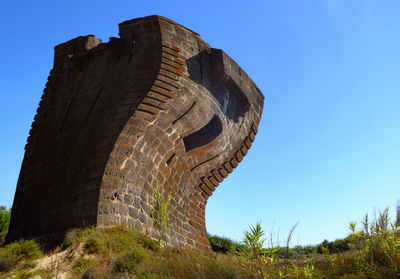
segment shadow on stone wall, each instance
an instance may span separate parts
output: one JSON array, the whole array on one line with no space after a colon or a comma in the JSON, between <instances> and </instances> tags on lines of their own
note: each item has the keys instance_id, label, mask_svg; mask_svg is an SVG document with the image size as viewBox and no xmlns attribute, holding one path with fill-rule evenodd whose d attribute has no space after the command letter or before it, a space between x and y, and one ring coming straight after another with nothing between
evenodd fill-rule
<instances>
[{"instance_id":1,"label":"shadow on stone wall","mask_svg":"<svg viewBox=\"0 0 400 279\"><path fill-rule=\"evenodd\" d=\"M203 51L196 55L186 60L188 70L190 79L203 86L211 93L218 103L221 110L227 118L236 123L239 121L239 118L243 117L250 107L249 101L247 97L233 79L225 73L223 55L222 51L218 49L211 49L209 53L208 51Z\"/></svg>"}]
</instances>

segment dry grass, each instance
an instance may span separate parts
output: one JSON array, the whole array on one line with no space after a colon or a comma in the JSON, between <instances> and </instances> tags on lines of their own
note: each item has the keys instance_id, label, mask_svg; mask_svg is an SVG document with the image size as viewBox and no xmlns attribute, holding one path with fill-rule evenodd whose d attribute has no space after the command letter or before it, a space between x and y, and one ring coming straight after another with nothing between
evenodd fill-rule
<instances>
[{"instance_id":1,"label":"dry grass","mask_svg":"<svg viewBox=\"0 0 400 279\"><path fill-rule=\"evenodd\" d=\"M83 243L84 250L87 254L96 255L95 259L87 262L77 258L79 269L74 268L73 275L74 278L184 278L202 279L217 278L256 278L255 274L242 266L241 261L237 256L229 255L217 254L213 252L206 253L202 253L184 249L168 248L161 248L158 242L151 239L133 230L122 227L114 227L101 232L95 229L79 230L72 231L67 237L65 246L77 245L79 243Z\"/></svg>"},{"instance_id":2,"label":"dry grass","mask_svg":"<svg viewBox=\"0 0 400 279\"><path fill-rule=\"evenodd\" d=\"M63 244L55 251L45 256L42 255L36 242L32 240L17 242L0 248L0 268L4 268L0 274L0 279L10 278L21 279L29 278L102 279L142 278L211 279L251 279L256 278L289 279L400 279L400 237L385 219L388 215L384 212L373 221L365 221L362 225L363 229L357 231L353 223L350 237L353 250L343 253L331 254L325 249L323 255L296 260L280 258L278 254L272 254L264 255L257 261L242 254L224 254L212 252L198 252L186 249L168 248L162 248L159 243L134 230L120 226L102 230L91 228L73 230L68 233Z\"/></svg>"}]
</instances>

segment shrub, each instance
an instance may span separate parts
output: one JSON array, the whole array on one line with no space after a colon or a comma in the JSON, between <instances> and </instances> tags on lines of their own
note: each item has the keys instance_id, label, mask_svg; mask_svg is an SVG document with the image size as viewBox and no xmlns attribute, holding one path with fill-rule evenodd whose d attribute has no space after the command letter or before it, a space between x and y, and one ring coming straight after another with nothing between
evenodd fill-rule
<instances>
[{"instance_id":1,"label":"shrub","mask_svg":"<svg viewBox=\"0 0 400 279\"><path fill-rule=\"evenodd\" d=\"M41 252L38 244L33 240L22 240L5 246L0 249L0 272L5 272L10 270L20 263L26 267L31 266L34 264L32 261L42 256L42 252Z\"/></svg>"},{"instance_id":2,"label":"shrub","mask_svg":"<svg viewBox=\"0 0 400 279\"><path fill-rule=\"evenodd\" d=\"M347 238L343 238L345 239L339 239L332 241L324 240L322 243L317 246L317 251L319 254L323 254L323 248L328 248L331 254L332 253L338 253L350 250L350 240Z\"/></svg>"},{"instance_id":3,"label":"shrub","mask_svg":"<svg viewBox=\"0 0 400 279\"><path fill-rule=\"evenodd\" d=\"M89 237L97 235L98 233L97 229L93 227L88 227L90 228L80 229L73 229L69 231L66 235L62 244L62 246L64 249L78 244L82 242Z\"/></svg>"},{"instance_id":4,"label":"shrub","mask_svg":"<svg viewBox=\"0 0 400 279\"><path fill-rule=\"evenodd\" d=\"M40 276L40 279L53 279L55 274L53 273L55 273L53 269L51 268L47 268L45 269L41 269L37 270L36 274Z\"/></svg>"},{"instance_id":5,"label":"shrub","mask_svg":"<svg viewBox=\"0 0 400 279\"><path fill-rule=\"evenodd\" d=\"M99 237L93 236L91 236L86 240L84 244L84 251L90 254L97 254L101 252L102 251L106 250L104 240Z\"/></svg>"},{"instance_id":6,"label":"shrub","mask_svg":"<svg viewBox=\"0 0 400 279\"><path fill-rule=\"evenodd\" d=\"M101 279L106 278L100 275L98 275L98 273L96 269L92 267L91 267L86 270L85 271L80 278L83 279Z\"/></svg>"},{"instance_id":7,"label":"shrub","mask_svg":"<svg viewBox=\"0 0 400 279\"><path fill-rule=\"evenodd\" d=\"M137 236L137 243L141 245L143 247L150 250L157 252L161 250L161 247L159 242L152 239L142 234L138 233Z\"/></svg>"},{"instance_id":8,"label":"shrub","mask_svg":"<svg viewBox=\"0 0 400 279\"><path fill-rule=\"evenodd\" d=\"M16 279L25 279L32 278L35 274L36 276L36 272L33 272L25 270L19 270L14 274L13 278Z\"/></svg>"},{"instance_id":9,"label":"shrub","mask_svg":"<svg viewBox=\"0 0 400 279\"><path fill-rule=\"evenodd\" d=\"M35 262L31 260L26 260L22 262L20 266L21 268L26 269L30 269L35 267L36 266L36 262Z\"/></svg>"},{"instance_id":10,"label":"shrub","mask_svg":"<svg viewBox=\"0 0 400 279\"><path fill-rule=\"evenodd\" d=\"M387 271L394 275L400 273L400 238L396 231L396 225L390 223L389 211L387 207L383 212L379 212L371 222L368 215L365 215L361 230L356 231L356 224L352 222L349 226L352 232L349 237L352 247L361 250L360 259L363 264L362 268L375 271L385 267Z\"/></svg>"},{"instance_id":11,"label":"shrub","mask_svg":"<svg viewBox=\"0 0 400 279\"><path fill-rule=\"evenodd\" d=\"M0 232L0 247L4 244L7 233L7 231L4 231Z\"/></svg>"},{"instance_id":12,"label":"shrub","mask_svg":"<svg viewBox=\"0 0 400 279\"><path fill-rule=\"evenodd\" d=\"M42 257L42 253L38 244L33 240L20 240L22 241L15 242L8 245L2 248L0 248L0 257L12 259L18 262L25 260L25 261L32 260Z\"/></svg>"},{"instance_id":13,"label":"shrub","mask_svg":"<svg viewBox=\"0 0 400 279\"><path fill-rule=\"evenodd\" d=\"M210 242L213 251L223 253L231 253L242 252L246 250L247 248L246 246L237 242L236 242L229 238L215 235L208 235L208 238Z\"/></svg>"},{"instance_id":14,"label":"shrub","mask_svg":"<svg viewBox=\"0 0 400 279\"><path fill-rule=\"evenodd\" d=\"M137 271L140 263L144 261L147 257L147 256L144 252L139 249L134 249L136 250L132 252L125 255L121 257L117 260L115 261L113 269L114 272L122 273L126 272L131 274L135 274Z\"/></svg>"},{"instance_id":15,"label":"shrub","mask_svg":"<svg viewBox=\"0 0 400 279\"><path fill-rule=\"evenodd\" d=\"M154 251L159 251L161 248L158 242L132 229L122 226L117 226L104 229L105 230L97 230L96 228L78 229L72 230L67 234L62 246L65 248L83 243L84 251L89 254L101 254L106 255L110 253L125 254L131 252L131 250L139 246Z\"/></svg>"},{"instance_id":16,"label":"shrub","mask_svg":"<svg viewBox=\"0 0 400 279\"><path fill-rule=\"evenodd\" d=\"M118 279L110 272L110 268L108 265L109 263L107 259L103 259L107 261L98 262L100 261L98 261L90 263L78 278L83 279ZM126 277L120 277L122 278L117 278L119 279L128 278Z\"/></svg>"},{"instance_id":17,"label":"shrub","mask_svg":"<svg viewBox=\"0 0 400 279\"><path fill-rule=\"evenodd\" d=\"M11 214L11 211L9 210L4 206L0 206L0 232L2 232L7 231L9 226Z\"/></svg>"},{"instance_id":18,"label":"shrub","mask_svg":"<svg viewBox=\"0 0 400 279\"><path fill-rule=\"evenodd\" d=\"M0 272L7 272L9 271L15 266L16 262L15 260L8 258L0 258Z\"/></svg>"},{"instance_id":19,"label":"shrub","mask_svg":"<svg viewBox=\"0 0 400 279\"><path fill-rule=\"evenodd\" d=\"M75 272L79 272L83 270L86 266L87 267L92 260L88 258L80 257L79 258L78 257L72 267Z\"/></svg>"}]
</instances>

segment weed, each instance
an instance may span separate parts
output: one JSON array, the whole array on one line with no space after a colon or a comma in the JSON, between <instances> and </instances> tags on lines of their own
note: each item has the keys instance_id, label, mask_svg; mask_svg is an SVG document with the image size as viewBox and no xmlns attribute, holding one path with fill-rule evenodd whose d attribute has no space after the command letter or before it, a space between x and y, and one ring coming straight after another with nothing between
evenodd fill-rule
<instances>
[{"instance_id":1,"label":"weed","mask_svg":"<svg viewBox=\"0 0 400 279\"><path fill-rule=\"evenodd\" d=\"M104 241L102 238L95 236L91 236L85 240L84 245L84 251L88 253L89 254L97 254L101 252L102 251L106 250Z\"/></svg>"},{"instance_id":2,"label":"weed","mask_svg":"<svg viewBox=\"0 0 400 279\"><path fill-rule=\"evenodd\" d=\"M105 278L103 277L98 275L98 273L95 268L91 267L90 267L84 271L80 278L81 279L96 279Z\"/></svg>"},{"instance_id":3,"label":"weed","mask_svg":"<svg viewBox=\"0 0 400 279\"><path fill-rule=\"evenodd\" d=\"M72 270L75 272L82 272L92 261L92 259L87 258L83 257L78 257L72 267Z\"/></svg>"},{"instance_id":4,"label":"weed","mask_svg":"<svg viewBox=\"0 0 400 279\"><path fill-rule=\"evenodd\" d=\"M34 261L30 260L26 260L24 261L20 264L20 266L21 268L26 269L31 269L35 267L36 265L36 263Z\"/></svg>"},{"instance_id":5,"label":"weed","mask_svg":"<svg viewBox=\"0 0 400 279\"><path fill-rule=\"evenodd\" d=\"M7 231L10 223L11 214L11 210L6 210L8 209L4 206L0 206L0 232L2 232Z\"/></svg>"},{"instance_id":6,"label":"weed","mask_svg":"<svg viewBox=\"0 0 400 279\"><path fill-rule=\"evenodd\" d=\"M263 248L264 242L264 231L259 223L245 232L245 248L238 253L234 252L241 246L228 238L209 236L211 244L226 253L200 252L178 248L161 248L158 242L134 230L121 226L98 230L93 228L74 230L69 232L63 247L83 246L84 255L73 260L71 255L68 259L73 262L71 277L84 279L161 278L194 279L201 278L225 279L229 278L236 279L243 278L247 279L262 278L301 279L400 279L400 236L394 225L390 223L386 209L373 216L366 215L358 229L356 222L349 224L350 235L343 240L324 241L321 245L289 248L290 234L285 248L273 246L268 249ZM44 270L28 271L23 268L31 268L34 264L34 259L41 255L38 245L33 241L22 241L0 248L0 270L11 272L0 274L0 278L18 278L22 279L38 275L45 279L57 276L57 269L51 268ZM342 253L333 253L345 249L347 244L350 249ZM322 255L316 254L317 249ZM91 254L89 259L85 254Z\"/></svg>"},{"instance_id":7,"label":"weed","mask_svg":"<svg viewBox=\"0 0 400 279\"><path fill-rule=\"evenodd\" d=\"M386 209L375 214L374 219L370 220L369 216L365 215L362 225L362 229L356 232L356 224L352 222L349 226L351 230L350 240L353 247L361 251L361 252L358 256L358 268L368 273L381 272L382 267L385 267L385 270L387 278L392 278L388 276L400 276L400 239L398 234L396 234L396 228L395 224L391 224L388 213L389 211L387 207Z\"/></svg>"},{"instance_id":8,"label":"weed","mask_svg":"<svg viewBox=\"0 0 400 279\"><path fill-rule=\"evenodd\" d=\"M40 269L36 271L36 274L40 276L41 279L50 279L54 278L54 274L55 275L53 270L51 269ZM57 276L56 277L57 279Z\"/></svg>"},{"instance_id":9,"label":"weed","mask_svg":"<svg viewBox=\"0 0 400 279\"><path fill-rule=\"evenodd\" d=\"M146 258L147 260L147 255L141 250L140 249L136 249L136 250L129 253L123 256L116 260L114 264L113 271L118 273L122 273L126 272L131 274L135 274L138 270L139 264L145 260Z\"/></svg>"},{"instance_id":10,"label":"weed","mask_svg":"<svg viewBox=\"0 0 400 279\"><path fill-rule=\"evenodd\" d=\"M258 266L258 270L260 274L263 279L266 278L264 274L262 262L263 260L263 246L265 241L266 240L262 238L264 234L264 232L262 228L260 223L258 223L254 226L252 228L251 226L249 231L245 231L245 235L244 242L249 249L248 256L251 258L256 259Z\"/></svg>"},{"instance_id":11,"label":"weed","mask_svg":"<svg viewBox=\"0 0 400 279\"><path fill-rule=\"evenodd\" d=\"M153 209L150 215L153 221L153 225L154 229L156 229L159 235L159 241L160 245L162 244L162 240L169 225L168 216L168 210L170 203L171 197L169 194L167 201L164 200L161 195L160 189L160 185L161 184L157 183L154 191L153 202Z\"/></svg>"},{"instance_id":12,"label":"weed","mask_svg":"<svg viewBox=\"0 0 400 279\"><path fill-rule=\"evenodd\" d=\"M314 261L312 261L307 264L303 265L301 265L294 263L291 264L291 268L289 269L289 273L287 277L289 277L299 279L313 278L315 274L315 270Z\"/></svg>"},{"instance_id":13,"label":"weed","mask_svg":"<svg viewBox=\"0 0 400 279\"><path fill-rule=\"evenodd\" d=\"M31 267L35 264L31 261L42 257L42 252L41 252L38 244L33 240L22 240L5 246L0 249L0 272L5 272L10 270L19 264L23 267Z\"/></svg>"},{"instance_id":14,"label":"weed","mask_svg":"<svg viewBox=\"0 0 400 279\"><path fill-rule=\"evenodd\" d=\"M73 229L69 231L66 235L62 244L62 248L67 248L73 246L75 246L82 242L83 239L87 239L90 235L91 236L98 234L98 232L96 228L92 227L87 227L89 228L81 229Z\"/></svg>"},{"instance_id":15,"label":"weed","mask_svg":"<svg viewBox=\"0 0 400 279\"><path fill-rule=\"evenodd\" d=\"M10 258L0 258L0 272L7 272L11 270L16 264L16 261Z\"/></svg>"},{"instance_id":16,"label":"weed","mask_svg":"<svg viewBox=\"0 0 400 279\"><path fill-rule=\"evenodd\" d=\"M18 279L27 279L32 277L37 274L36 273L36 272L29 271L25 270L19 270L15 273L13 278Z\"/></svg>"},{"instance_id":17,"label":"weed","mask_svg":"<svg viewBox=\"0 0 400 279\"><path fill-rule=\"evenodd\" d=\"M161 250L161 246L160 246L159 242L156 241L142 234L138 234L137 241L138 244L145 248L153 251L158 252Z\"/></svg>"},{"instance_id":18,"label":"weed","mask_svg":"<svg viewBox=\"0 0 400 279\"><path fill-rule=\"evenodd\" d=\"M27 260L33 260L42 257L42 252L41 252L38 244L33 240L20 240L22 241L15 242L6 246L2 248L0 248L0 256L4 256L12 258L18 261Z\"/></svg>"},{"instance_id":19,"label":"weed","mask_svg":"<svg viewBox=\"0 0 400 279\"><path fill-rule=\"evenodd\" d=\"M4 244L7 233L7 231L1 231L0 234L0 247L4 245L2 244Z\"/></svg>"}]
</instances>

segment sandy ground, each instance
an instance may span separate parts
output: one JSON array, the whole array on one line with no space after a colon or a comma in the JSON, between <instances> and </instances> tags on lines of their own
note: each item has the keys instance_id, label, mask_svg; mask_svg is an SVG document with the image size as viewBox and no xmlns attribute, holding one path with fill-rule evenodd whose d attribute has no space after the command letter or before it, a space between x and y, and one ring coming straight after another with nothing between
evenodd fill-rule
<instances>
[{"instance_id":1,"label":"sandy ground","mask_svg":"<svg viewBox=\"0 0 400 279\"><path fill-rule=\"evenodd\" d=\"M37 265L32 271L43 269L41 270L47 270L52 271L53 277L50 278L59 279L67 279L68 271L70 271L72 267L73 261L76 258L83 255L83 246L82 244L76 248L69 248L66 250L62 251L59 249L57 249L48 255L41 259L37 260ZM35 275L37 276L31 277L34 279L42 279L40 275Z\"/></svg>"}]
</instances>

